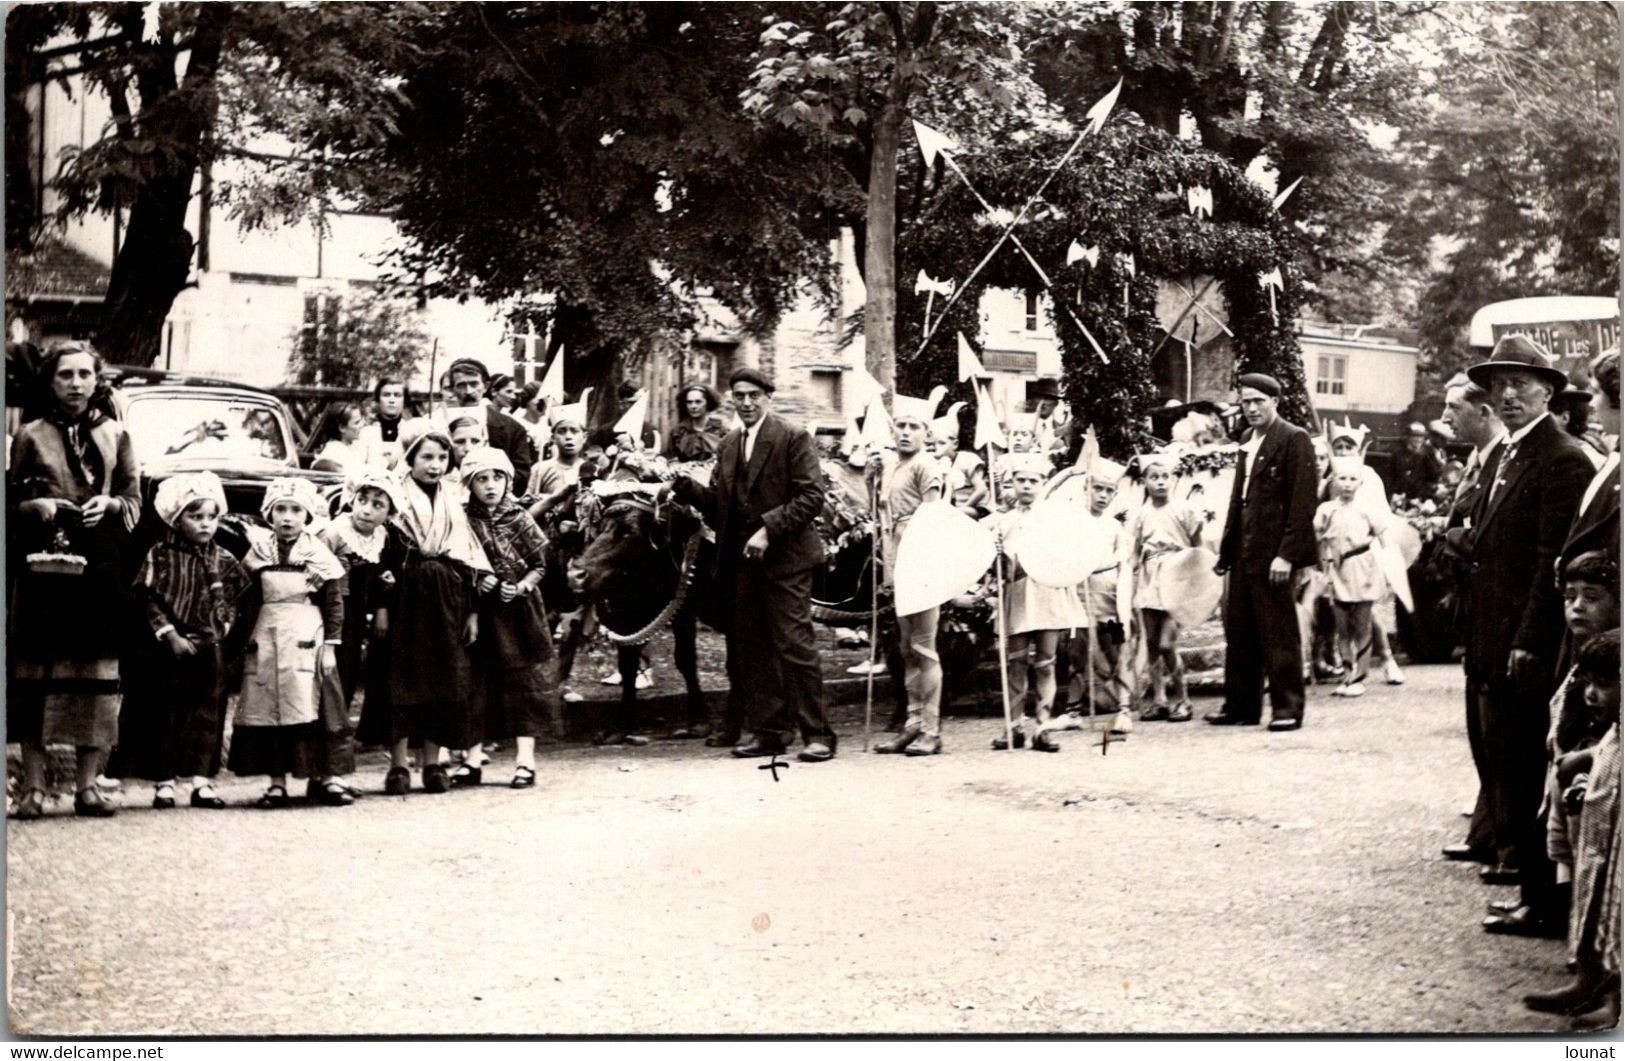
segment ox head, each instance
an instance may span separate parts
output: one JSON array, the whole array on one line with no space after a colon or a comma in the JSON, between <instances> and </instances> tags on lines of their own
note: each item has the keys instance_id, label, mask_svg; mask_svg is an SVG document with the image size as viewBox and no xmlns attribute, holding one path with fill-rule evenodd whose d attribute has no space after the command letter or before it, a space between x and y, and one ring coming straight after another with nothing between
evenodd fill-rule
<instances>
[{"instance_id":1,"label":"ox head","mask_svg":"<svg viewBox=\"0 0 1625 1061\"><path fill-rule=\"evenodd\" d=\"M657 503L644 496L627 496L606 503L588 528L588 545L571 567L571 582L577 592L612 614L627 616L656 613L670 601L676 590L684 542L701 526L696 514L682 506Z\"/></svg>"}]
</instances>

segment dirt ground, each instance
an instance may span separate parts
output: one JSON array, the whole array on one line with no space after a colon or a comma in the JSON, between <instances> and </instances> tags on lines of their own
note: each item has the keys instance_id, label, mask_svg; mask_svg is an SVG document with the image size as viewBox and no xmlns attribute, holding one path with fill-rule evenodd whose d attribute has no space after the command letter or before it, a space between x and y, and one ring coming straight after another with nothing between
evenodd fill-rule
<instances>
[{"instance_id":1,"label":"dirt ground","mask_svg":"<svg viewBox=\"0 0 1625 1061\"><path fill-rule=\"evenodd\" d=\"M1062 733L1062 754L988 751L996 719L954 719L945 726L946 755L908 760L862 754L862 730L845 715L837 760L772 773L688 742L620 750L556 744L543 752L537 789L511 792L504 752L476 791L383 797L381 762L369 758L356 780L369 794L351 809L251 810L257 778L223 785L231 810L154 812L134 787L113 822L75 821L59 803L46 821L8 825L8 904L14 919L10 1027L18 1034L571 1033L1226 1033L1563 1031L1565 1022L1525 1011L1519 994L1563 979L1561 943L1485 936L1479 927L1486 900L1509 892L1480 885L1471 867L1441 861L1439 846L1460 839L1474 789L1461 718L1459 668L1412 668L1409 684L1345 702L1314 691L1302 732L1145 723L1104 757L1085 732Z\"/></svg>"}]
</instances>

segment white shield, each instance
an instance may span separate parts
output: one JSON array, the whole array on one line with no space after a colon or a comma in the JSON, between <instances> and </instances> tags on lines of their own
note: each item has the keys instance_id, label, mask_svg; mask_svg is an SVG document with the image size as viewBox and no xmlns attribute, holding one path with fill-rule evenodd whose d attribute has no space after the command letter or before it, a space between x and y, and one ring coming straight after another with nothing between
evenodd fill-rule
<instances>
[{"instance_id":1,"label":"white shield","mask_svg":"<svg viewBox=\"0 0 1625 1061\"><path fill-rule=\"evenodd\" d=\"M945 499L921 505L905 525L900 541L895 570L895 599L897 615L904 616L927 611L964 592L989 570L996 553L995 541L991 532Z\"/></svg>"}]
</instances>

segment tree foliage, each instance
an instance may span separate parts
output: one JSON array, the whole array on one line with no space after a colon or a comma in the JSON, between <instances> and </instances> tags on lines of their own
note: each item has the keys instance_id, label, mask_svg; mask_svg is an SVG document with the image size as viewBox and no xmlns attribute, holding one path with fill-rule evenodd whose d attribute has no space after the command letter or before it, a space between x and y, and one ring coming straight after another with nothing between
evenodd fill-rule
<instances>
[{"instance_id":1,"label":"tree foliage","mask_svg":"<svg viewBox=\"0 0 1625 1061\"><path fill-rule=\"evenodd\" d=\"M763 129L746 117L737 100L761 23L752 4L523 3L432 5L413 29L424 58L404 75L403 91L412 102L383 159L401 180L382 201L418 248L400 267L424 276L431 293L524 300L549 337L549 350L567 350L566 379L571 390L607 379L618 361L635 361L661 336L692 326L708 293L739 314L751 330L765 330L809 279L828 286L830 245L843 215L839 189L831 188L805 142L783 129Z\"/></svg>"},{"instance_id":2,"label":"tree foliage","mask_svg":"<svg viewBox=\"0 0 1625 1061\"><path fill-rule=\"evenodd\" d=\"M1455 5L1439 12L1429 34L1442 45L1430 113L1400 139L1400 149L1415 169L1415 187L1399 208L1408 252L1431 268L1421 300L1423 348L1441 376L1453 371L1468 358L1466 327L1474 311L1498 299L1548 294L1618 294L1620 279L1620 25L1617 7L1603 3Z\"/></svg>"},{"instance_id":3,"label":"tree foliage","mask_svg":"<svg viewBox=\"0 0 1625 1061\"><path fill-rule=\"evenodd\" d=\"M112 266L100 347L115 361L149 365L158 353L161 323L193 270L196 240L186 221L202 176L222 160L233 160L228 176L210 189L210 198L251 226L304 218L330 199L346 195L365 168L354 164L389 130L396 97L383 72L406 61L397 50L394 24L412 5L241 3L47 3L15 6L7 13L7 70L29 80L78 73L86 89L106 94L112 118L88 143L67 148L52 183L61 204L50 221L64 222L91 212L122 214L125 235ZM28 249L36 230L7 224L8 249ZM51 67L48 56L69 68Z\"/></svg>"},{"instance_id":4,"label":"tree foliage","mask_svg":"<svg viewBox=\"0 0 1625 1061\"><path fill-rule=\"evenodd\" d=\"M1272 314L1258 275L1293 260L1299 238L1262 191L1216 152L1186 144L1127 115L1112 123L1047 187L1043 204L1018 231L1021 240L1056 281L1050 312L1061 342L1067 397L1075 416L1096 427L1105 451L1123 457L1145 443L1140 428L1155 399L1149 360L1162 335L1156 311L1156 278L1210 274L1221 280L1235 340L1237 371L1269 371L1286 385L1282 414L1299 423L1312 423L1293 324L1302 288L1288 268ZM922 340L922 300L904 291L901 318L907 338L898 373L904 390L917 393L956 376L956 329L975 342L977 296L987 287L1038 290L1035 273L1022 255L1008 244L993 258L918 358L911 356ZM904 266L939 276L965 276L993 242L1001 225L956 180L943 184L900 245ZM1037 188L1073 137L1063 130L1019 140L1001 139L962 164L995 209L1013 210ZM1214 190L1213 218L1190 215L1183 190L1200 185ZM1093 264L1085 257L1064 266L1072 242L1100 251ZM1106 368L1078 325L1093 334L1112 363ZM1132 275L1123 256L1133 256Z\"/></svg>"},{"instance_id":5,"label":"tree foliage","mask_svg":"<svg viewBox=\"0 0 1625 1061\"><path fill-rule=\"evenodd\" d=\"M306 319L290 337L289 381L298 384L365 389L381 378L410 379L429 352L431 341L421 322L415 299L381 288L350 298L334 295L308 301Z\"/></svg>"}]
</instances>

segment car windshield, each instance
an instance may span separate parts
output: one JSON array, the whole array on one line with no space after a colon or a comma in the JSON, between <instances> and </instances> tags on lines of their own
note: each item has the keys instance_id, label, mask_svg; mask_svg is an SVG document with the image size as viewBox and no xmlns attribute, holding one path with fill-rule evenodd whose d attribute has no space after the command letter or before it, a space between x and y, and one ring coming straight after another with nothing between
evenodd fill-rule
<instances>
[{"instance_id":1,"label":"car windshield","mask_svg":"<svg viewBox=\"0 0 1625 1061\"><path fill-rule=\"evenodd\" d=\"M272 404L229 396L160 395L131 395L125 417L137 459L145 466L159 463L262 462L286 466L292 446L283 417Z\"/></svg>"}]
</instances>

